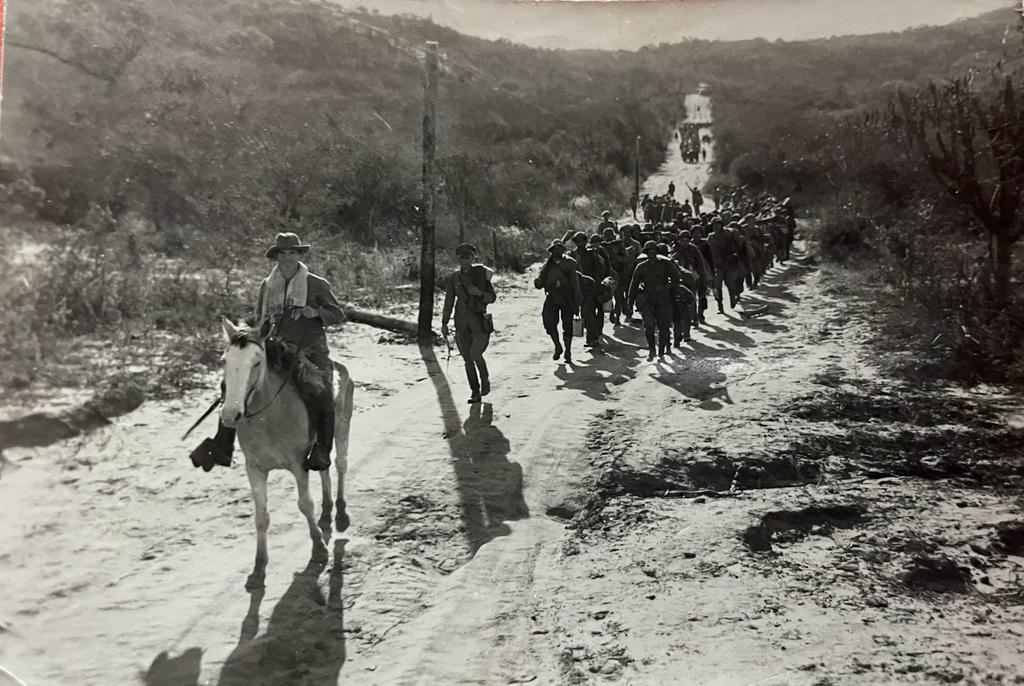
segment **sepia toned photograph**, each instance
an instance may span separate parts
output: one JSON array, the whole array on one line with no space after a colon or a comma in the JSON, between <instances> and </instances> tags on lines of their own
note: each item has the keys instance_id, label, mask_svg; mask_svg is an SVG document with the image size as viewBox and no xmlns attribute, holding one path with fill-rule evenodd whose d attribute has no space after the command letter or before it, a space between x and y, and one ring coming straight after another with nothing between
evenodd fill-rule
<instances>
[{"instance_id":1,"label":"sepia toned photograph","mask_svg":"<svg viewBox=\"0 0 1024 686\"><path fill-rule=\"evenodd\" d=\"M750 686L1007 685L1024 683L1024 115L1024 4L1007 0L0 0L0 686L608 686Z\"/></svg>"}]
</instances>

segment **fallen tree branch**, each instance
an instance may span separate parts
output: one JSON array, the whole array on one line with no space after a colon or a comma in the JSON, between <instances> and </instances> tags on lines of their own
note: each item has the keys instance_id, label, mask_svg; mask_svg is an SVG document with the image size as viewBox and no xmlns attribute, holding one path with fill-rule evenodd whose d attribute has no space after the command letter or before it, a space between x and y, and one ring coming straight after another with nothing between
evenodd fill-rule
<instances>
[{"instance_id":1,"label":"fallen tree branch","mask_svg":"<svg viewBox=\"0 0 1024 686\"><path fill-rule=\"evenodd\" d=\"M698 489L694 490L667 490L662 493L660 497L670 498L673 497L698 497L702 496L716 498L724 498L735 497L742 492L738 490L724 491L717 491L709 489Z\"/></svg>"},{"instance_id":2,"label":"fallen tree branch","mask_svg":"<svg viewBox=\"0 0 1024 686\"><path fill-rule=\"evenodd\" d=\"M417 335L417 323L359 309L343 303L342 309L349 321L363 324L395 332L414 336Z\"/></svg>"}]
</instances>

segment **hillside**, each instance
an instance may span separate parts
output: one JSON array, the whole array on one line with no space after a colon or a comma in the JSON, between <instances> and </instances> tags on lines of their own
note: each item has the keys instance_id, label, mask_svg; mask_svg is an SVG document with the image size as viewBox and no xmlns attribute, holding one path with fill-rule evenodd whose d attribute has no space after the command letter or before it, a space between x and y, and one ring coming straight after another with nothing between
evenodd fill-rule
<instances>
[{"instance_id":1,"label":"hillside","mask_svg":"<svg viewBox=\"0 0 1024 686\"><path fill-rule=\"evenodd\" d=\"M310 2L161 3L150 0L74 3L51 0L11 8L4 151L31 167L48 200L44 215L64 222L79 222L93 203L116 214L129 208L145 212L158 227L264 226L298 221L305 230L342 233L361 241L402 241L416 223L422 90L421 45L437 39L444 52L439 131L442 173L442 225L451 226L461 205L470 224L538 226L553 220L553 210L579 194L623 204L629 189L635 135L642 135L641 166L654 169L661 157L663 132L678 115L681 95L706 80L715 87L722 171L755 143L804 112L848 113L896 84L945 76L994 61L1015 15L1009 10L938 28L795 43L694 41L624 52L543 50L469 37L420 18L386 16Z\"/></svg>"}]
</instances>

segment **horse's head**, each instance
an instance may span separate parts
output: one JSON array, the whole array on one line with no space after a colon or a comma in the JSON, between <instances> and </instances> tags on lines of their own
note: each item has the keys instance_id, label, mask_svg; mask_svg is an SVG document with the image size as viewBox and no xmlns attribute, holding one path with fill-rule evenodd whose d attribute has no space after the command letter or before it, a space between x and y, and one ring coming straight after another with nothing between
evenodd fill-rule
<instances>
[{"instance_id":1,"label":"horse's head","mask_svg":"<svg viewBox=\"0 0 1024 686\"><path fill-rule=\"evenodd\" d=\"M247 402L255 390L261 387L266 377L267 369L267 359L264 339L244 327L237 326L225 317L221 323L227 346L223 356L224 366L224 398L221 413L221 420L224 425L231 428L236 427L245 414Z\"/></svg>"}]
</instances>

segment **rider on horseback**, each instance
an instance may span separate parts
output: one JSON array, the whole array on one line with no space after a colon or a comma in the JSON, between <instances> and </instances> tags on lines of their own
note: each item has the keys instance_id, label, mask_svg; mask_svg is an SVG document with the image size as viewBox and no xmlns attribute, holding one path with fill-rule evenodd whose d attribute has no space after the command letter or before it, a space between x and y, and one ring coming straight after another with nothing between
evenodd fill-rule
<instances>
[{"instance_id":1,"label":"rider on horseback","mask_svg":"<svg viewBox=\"0 0 1024 686\"><path fill-rule=\"evenodd\" d=\"M324 327L344 322L346 318L327 281L311 273L298 257L312 248L293 233L279 233L273 246L268 249L266 256L278 262L260 286L257 305L257 331L267 335L284 349L298 390L307 408L311 431L315 433L315 440L304 463L306 469L320 471L329 468L334 435L333 372ZM230 466L236 431L220 423L214 439L206 439L191 454L192 463L208 472L215 465Z\"/></svg>"}]
</instances>

